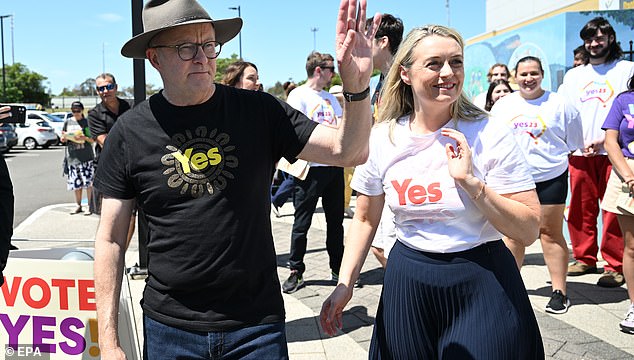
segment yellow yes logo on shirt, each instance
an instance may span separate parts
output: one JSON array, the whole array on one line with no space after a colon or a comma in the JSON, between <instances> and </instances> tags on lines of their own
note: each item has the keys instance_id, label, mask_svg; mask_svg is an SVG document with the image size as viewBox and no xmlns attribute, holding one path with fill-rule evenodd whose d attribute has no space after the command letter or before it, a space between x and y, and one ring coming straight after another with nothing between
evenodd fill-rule
<instances>
[{"instance_id":1,"label":"yellow yes logo on shirt","mask_svg":"<svg viewBox=\"0 0 634 360\"><path fill-rule=\"evenodd\" d=\"M206 152L199 152L193 153L194 149L190 148L186 149L184 153L177 151L173 152L172 154L181 164L184 173L190 173L192 167L198 171L202 171L208 166L214 166L221 162L222 156L218 152L218 147L213 147Z\"/></svg>"},{"instance_id":2,"label":"yellow yes logo on shirt","mask_svg":"<svg viewBox=\"0 0 634 360\"><path fill-rule=\"evenodd\" d=\"M188 194L196 198L227 188L228 180L235 177L230 170L238 166L238 158L230 153L236 148L230 144L230 138L228 134L220 133L215 129L210 131L204 127L199 127L193 132L187 131L183 134L175 134L172 138L172 144L166 145L167 152L161 159L162 164L167 167L162 174L168 176L167 183L168 187L180 190L181 195Z\"/></svg>"}]
</instances>

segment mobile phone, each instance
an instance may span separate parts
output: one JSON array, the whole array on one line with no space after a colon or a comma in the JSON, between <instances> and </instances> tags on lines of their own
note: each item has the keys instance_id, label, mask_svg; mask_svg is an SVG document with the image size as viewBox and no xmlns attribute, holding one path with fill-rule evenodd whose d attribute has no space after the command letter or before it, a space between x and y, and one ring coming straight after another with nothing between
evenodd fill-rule
<instances>
[{"instance_id":1,"label":"mobile phone","mask_svg":"<svg viewBox=\"0 0 634 360\"><path fill-rule=\"evenodd\" d=\"M6 105L11 107L10 114L12 114L8 117L3 119L0 119L0 123L25 123L26 119L26 108L25 106L15 105ZM4 105L0 105L0 107L6 106Z\"/></svg>"}]
</instances>

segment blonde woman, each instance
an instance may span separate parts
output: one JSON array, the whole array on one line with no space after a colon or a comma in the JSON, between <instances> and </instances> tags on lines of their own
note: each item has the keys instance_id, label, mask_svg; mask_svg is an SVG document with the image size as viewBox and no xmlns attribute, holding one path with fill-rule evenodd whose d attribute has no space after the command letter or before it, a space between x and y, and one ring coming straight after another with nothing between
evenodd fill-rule
<instances>
[{"instance_id":1,"label":"blonde woman","mask_svg":"<svg viewBox=\"0 0 634 360\"><path fill-rule=\"evenodd\" d=\"M413 29L399 47L384 86L378 124L371 133L369 160L355 170L352 186L358 193L356 214L349 229L338 285L323 305L320 318L323 329L333 335L341 325L342 312L352 295L354 282L358 277L380 219L385 200L394 213L397 241L390 253L370 348L370 358L419 359L451 358L498 359L539 359L545 357L540 333L522 280L512 255L501 240L502 235L516 237L528 245L537 239L540 213L534 182L520 150L507 128L488 121L486 113L471 103L463 93L464 71L463 41L459 34L443 26L431 25Z\"/></svg>"}]
</instances>

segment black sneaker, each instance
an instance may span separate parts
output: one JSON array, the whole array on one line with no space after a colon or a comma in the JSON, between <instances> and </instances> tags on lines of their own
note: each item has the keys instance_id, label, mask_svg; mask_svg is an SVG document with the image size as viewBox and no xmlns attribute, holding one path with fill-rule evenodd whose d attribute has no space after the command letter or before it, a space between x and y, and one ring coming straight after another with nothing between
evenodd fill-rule
<instances>
[{"instance_id":1,"label":"black sneaker","mask_svg":"<svg viewBox=\"0 0 634 360\"><path fill-rule=\"evenodd\" d=\"M291 273L288 279L283 283L282 288L283 292L289 294L296 292L296 291L305 286L304 281L301 275L296 271L291 271Z\"/></svg>"},{"instance_id":2,"label":"black sneaker","mask_svg":"<svg viewBox=\"0 0 634 360\"><path fill-rule=\"evenodd\" d=\"M546 312L556 314L563 314L567 312L570 305L570 299L559 290L555 290L552 294L550 300L547 305L545 309Z\"/></svg>"},{"instance_id":3,"label":"black sneaker","mask_svg":"<svg viewBox=\"0 0 634 360\"><path fill-rule=\"evenodd\" d=\"M275 205L273 203L271 207L272 211L276 217L276 218L280 218L281 216L280 211L279 213L279 208Z\"/></svg>"},{"instance_id":4,"label":"black sneaker","mask_svg":"<svg viewBox=\"0 0 634 360\"><path fill-rule=\"evenodd\" d=\"M333 271L331 271L331 280L336 286L338 283L339 278L338 274ZM360 278L359 278L355 281L354 286L354 287L359 288L363 287L360 281Z\"/></svg>"},{"instance_id":5,"label":"black sneaker","mask_svg":"<svg viewBox=\"0 0 634 360\"><path fill-rule=\"evenodd\" d=\"M137 262L135 265L127 269L126 270L127 274L134 280L143 279L147 278L148 274L147 268L140 267Z\"/></svg>"}]
</instances>

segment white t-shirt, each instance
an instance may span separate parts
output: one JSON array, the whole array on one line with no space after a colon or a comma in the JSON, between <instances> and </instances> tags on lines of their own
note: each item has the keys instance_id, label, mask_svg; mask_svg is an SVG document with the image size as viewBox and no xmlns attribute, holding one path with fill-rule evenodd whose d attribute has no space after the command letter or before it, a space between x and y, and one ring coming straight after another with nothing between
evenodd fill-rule
<instances>
[{"instance_id":1,"label":"white t-shirt","mask_svg":"<svg viewBox=\"0 0 634 360\"><path fill-rule=\"evenodd\" d=\"M486 105L486 101L487 91L486 91L476 95L473 99L473 104L477 106L481 109L484 110ZM487 88L488 90L488 85Z\"/></svg>"},{"instance_id":2,"label":"white t-shirt","mask_svg":"<svg viewBox=\"0 0 634 360\"><path fill-rule=\"evenodd\" d=\"M596 140L605 139L605 133L601 128L611 107L614 98L623 91L627 90L627 84L634 71L634 63L626 60L619 61L597 65L583 65L571 69L565 74L563 82L558 91L561 94L565 96L580 113L583 129L584 143L589 144ZM605 155L606 151L602 149L599 153ZM582 155L579 150L573 155Z\"/></svg>"},{"instance_id":3,"label":"white t-shirt","mask_svg":"<svg viewBox=\"0 0 634 360\"><path fill-rule=\"evenodd\" d=\"M394 129L394 144L388 137L389 123L383 122L374 127L370 137L370 154L367 162L356 168L351 185L359 193L375 196L385 193L385 200L394 214L397 238L407 246L424 251L442 253L458 252L501 238L501 234L488 222L473 203L469 194L460 188L449 174L444 144L456 142L441 135L439 130L431 134L423 135L413 134L409 127L409 115L399 119ZM464 134L472 150L474 175L486 182L489 188L501 194L511 193L533 189L535 185L524 157L514 138L505 126L493 123L484 118L478 121L450 121L446 126L455 128Z\"/></svg>"},{"instance_id":4,"label":"white t-shirt","mask_svg":"<svg viewBox=\"0 0 634 360\"><path fill-rule=\"evenodd\" d=\"M287 99L287 103L296 109L304 113L307 117L316 122L329 127L338 128L343 112L341 107L335 96L324 90L317 91L310 88L306 83L292 90ZM309 166L331 166L327 165L311 162Z\"/></svg>"},{"instance_id":5,"label":"white t-shirt","mask_svg":"<svg viewBox=\"0 0 634 360\"><path fill-rule=\"evenodd\" d=\"M560 95L546 90L543 95L537 99L529 100L522 98L519 92L512 93L498 100L491 110L491 121L496 121L507 126L514 135L528 162L532 169L532 176L537 183L553 179L567 171L569 153L583 147L583 134L579 112Z\"/></svg>"}]
</instances>

